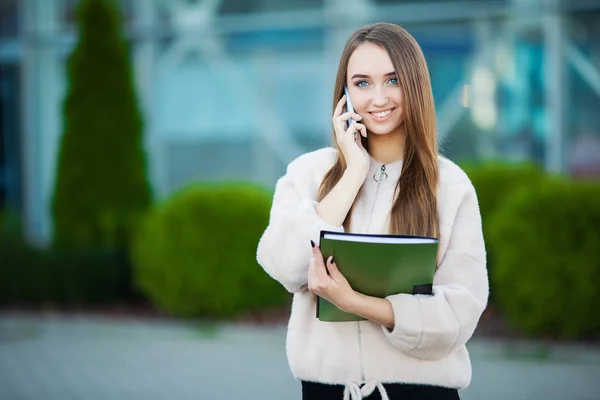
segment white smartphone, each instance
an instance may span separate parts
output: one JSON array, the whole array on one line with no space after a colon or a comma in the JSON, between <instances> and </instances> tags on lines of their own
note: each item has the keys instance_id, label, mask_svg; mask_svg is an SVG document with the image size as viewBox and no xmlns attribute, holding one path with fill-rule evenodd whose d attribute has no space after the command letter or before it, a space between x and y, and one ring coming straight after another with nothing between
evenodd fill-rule
<instances>
[{"instance_id":1,"label":"white smartphone","mask_svg":"<svg viewBox=\"0 0 600 400\"><path fill-rule=\"evenodd\" d=\"M347 112L350 112L355 113L349 94L349 92L347 86L346 87L345 85L344 90L346 97L346 108ZM352 123L356 122L352 119L349 119L348 122L348 128Z\"/></svg>"}]
</instances>

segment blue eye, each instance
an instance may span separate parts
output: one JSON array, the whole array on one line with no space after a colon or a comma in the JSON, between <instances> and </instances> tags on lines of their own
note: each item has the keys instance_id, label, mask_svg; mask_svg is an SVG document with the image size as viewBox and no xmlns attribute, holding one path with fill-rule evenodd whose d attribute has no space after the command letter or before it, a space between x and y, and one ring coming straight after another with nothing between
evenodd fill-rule
<instances>
[{"instance_id":1,"label":"blue eye","mask_svg":"<svg viewBox=\"0 0 600 400\"><path fill-rule=\"evenodd\" d=\"M388 81L393 85L397 85L398 83L398 79L396 78L392 78Z\"/></svg>"},{"instance_id":2,"label":"blue eye","mask_svg":"<svg viewBox=\"0 0 600 400\"><path fill-rule=\"evenodd\" d=\"M366 81L362 80L363 81L357 81L355 85L358 87L365 87L368 83Z\"/></svg>"}]
</instances>

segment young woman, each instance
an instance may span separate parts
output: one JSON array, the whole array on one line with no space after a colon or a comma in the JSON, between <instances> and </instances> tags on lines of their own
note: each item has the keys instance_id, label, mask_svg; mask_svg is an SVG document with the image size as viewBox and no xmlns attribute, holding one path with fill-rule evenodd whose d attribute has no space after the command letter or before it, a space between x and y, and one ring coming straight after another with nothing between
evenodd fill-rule
<instances>
[{"instance_id":1,"label":"young woman","mask_svg":"<svg viewBox=\"0 0 600 400\"><path fill-rule=\"evenodd\" d=\"M489 288L486 267L486 256L476 193L466 174L452 162L438 155L434 103L428 70L420 47L411 35L397 25L380 23L360 28L348 40L340 60L334 92L333 123L335 148L324 148L301 156L289 164L286 174L277 182L269 224L258 245L257 258L264 270L294 295L287 337L287 354L292 372L302 383L303 399L459 399L458 391L470 384L471 366L466 346L487 303ZM353 290L338 269L332 257L322 258L318 246L320 230L377 234L410 234L439 238L438 264L433 284L433 295L396 294L383 299L366 296ZM316 295L327 299L341 309L367 318L360 322L322 322L315 317ZM348 87L355 113L345 111L344 85Z\"/></svg>"}]
</instances>

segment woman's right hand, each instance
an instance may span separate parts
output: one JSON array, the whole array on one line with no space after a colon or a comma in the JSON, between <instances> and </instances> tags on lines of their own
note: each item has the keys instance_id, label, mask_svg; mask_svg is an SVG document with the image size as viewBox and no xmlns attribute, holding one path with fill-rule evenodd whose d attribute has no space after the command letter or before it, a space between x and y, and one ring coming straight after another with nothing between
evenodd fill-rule
<instances>
[{"instance_id":1,"label":"woman's right hand","mask_svg":"<svg viewBox=\"0 0 600 400\"><path fill-rule=\"evenodd\" d=\"M367 133L365 125L358 122L355 122L346 129L347 125L347 121L351 118L357 121L363 120L361 115L350 112L344 112L346 103L346 96L344 95L337 104L332 120L338 145L344 156L348 169L357 171L366 174L368 171L370 164L369 154L363 146L359 134L367 138Z\"/></svg>"}]
</instances>

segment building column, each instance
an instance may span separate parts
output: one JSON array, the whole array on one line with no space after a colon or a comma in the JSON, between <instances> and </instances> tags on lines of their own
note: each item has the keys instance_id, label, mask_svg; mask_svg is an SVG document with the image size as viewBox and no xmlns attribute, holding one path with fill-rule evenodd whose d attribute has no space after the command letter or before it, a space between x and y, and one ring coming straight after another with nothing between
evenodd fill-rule
<instances>
[{"instance_id":1,"label":"building column","mask_svg":"<svg viewBox=\"0 0 600 400\"><path fill-rule=\"evenodd\" d=\"M543 17L543 29L545 42L546 68L544 77L546 97L546 132L545 169L556 174L565 172L565 156L567 143L565 139L566 131L566 109L567 101L564 97L568 94L564 54L566 31L564 17L560 15L557 4L549 14Z\"/></svg>"},{"instance_id":2,"label":"building column","mask_svg":"<svg viewBox=\"0 0 600 400\"><path fill-rule=\"evenodd\" d=\"M133 30L139 38L133 53L133 68L139 102L144 122L144 147L146 154L148 180L151 184L154 197L159 199L163 197L167 189L165 161L165 147L157 131L155 118L157 106L157 100L155 96L156 87L157 37L154 33L157 23L157 14L159 5L156 0L134 1L134 17Z\"/></svg>"},{"instance_id":3,"label":"building column","mask_svg":"<svg viewBox=\"0 0 600 400\"><path fill-rule=\"evenodd\" d=\"M58 23L58 12L57 0L23 0L19 3L23 29L22 36L23 40L21 69L22 91L23 163L23 230L26 237L32 244L45 245L51 238L51 202L54 179L56 152L60 135L61 95L60 85L64 80L61 76L62 67L56 39Z\"/></svg>"}]
</instances>

